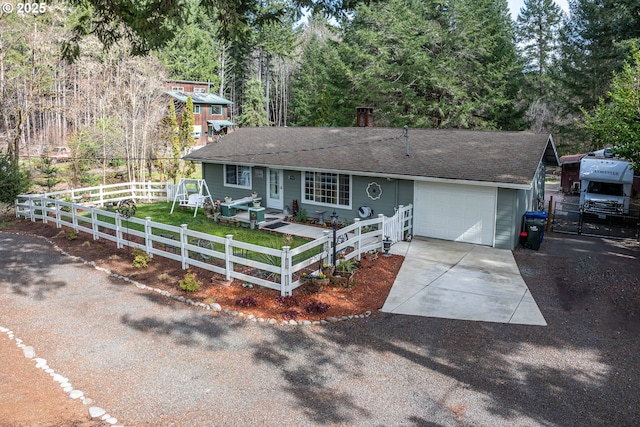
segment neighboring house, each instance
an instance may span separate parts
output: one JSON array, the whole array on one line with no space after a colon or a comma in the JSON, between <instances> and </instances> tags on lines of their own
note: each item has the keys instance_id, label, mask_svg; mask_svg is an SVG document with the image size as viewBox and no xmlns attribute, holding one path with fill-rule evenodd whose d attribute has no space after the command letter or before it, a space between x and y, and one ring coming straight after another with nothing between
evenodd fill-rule
<instances>
[{"instance_id":1,"label":"neighboring house","mask_svg":"<svg viewBox=\"0 0 640 427\"><path fill-rule=\"evenodd\" d=\"M203 164L202 173L214 198L249 196L250 191L257 191L267 209L291 211L295 203L311 217L328 216L335 210L341 221L350 222L364 214L394 215L394 209L400 205L414 204L414 235L466 242L511 249L517 245L524 212L543 206L545 165L559 165L556 149L551 135L523 132L500 132L456 130L376 128L372 127L339 128L265 127L261 128L242 128L228 135L217 144L211 144L192 152L186 158Z\"/></svg>"},{"instance_id":2,"label":"neighboring house","mask_svg":"<svg viewBox=\"0 0 640 427\"><path fill-rule=\"evenodd\" d=\"M174 80L169 80L165 82L167 90L165 93L171 97L175 103L177 116L179 121L181 112L186 104L187 97L191 96L194 106L194 137L197 141L196 145L199 146L216 141L217 136L228 133L235 125L233 122L229 121L229 108L232 102L210 92L210 83Z\"/></svg>"}]
</instances>

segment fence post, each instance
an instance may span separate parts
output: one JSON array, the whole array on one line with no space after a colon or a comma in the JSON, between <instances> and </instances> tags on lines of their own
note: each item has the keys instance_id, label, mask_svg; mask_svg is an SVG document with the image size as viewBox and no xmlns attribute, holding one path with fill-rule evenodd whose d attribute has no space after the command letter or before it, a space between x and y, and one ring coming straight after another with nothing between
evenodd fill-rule
<instances>
[{"instance_id":1,"label":"fence post","mask_svg":"<svg viewBox=\"0 0 640 427\"><path fill-rule=\"evenodd\" d=\"M354 229L355 238L356 244L356 260L359 261L361 260L361 252L360 254L361 243L362 227L360 224L361 221L359 217L354 219L354 224L358 225L358 227Z\"/></svg>"},{"instance_id":2,"label":"fence post","mask_svg":"<svg viewBox=\"0 0 640 427\"><path fill-rule=\"evenodd\" d=\"M231 272L233 269L233 263L230 258L233 250L232 247L232 243L233 235L229 234L224 237L226 238L225 243L225 266L226 280L229 281L231 280Z\"/></svg>"},{"instance_id":3,"label":"fence post","mask_svg":"<svg viewBox=\"0 0 640 427\"><path fill-rule=\"evenodd\" d=\"M321 263L325 263L324 260L324 253L328 254L327 255L326 257L327 261L326 264L330 264L328 261L331 253L330 248L331 250L331 240L328 236L333 232L328 230L324 230L323 233L325 238L325 242L323 245L323 249ZM335 259L331 261L335 264Z\"/></svg>"},{"instance_id":4,"label":"fence post","mask_svg":"<svg viewBox=\"0 0 640 427\"><path fill-rule=\"evenodd\" d=\"M152 233L151 226L150 221L151 223L151 217L147 216L146 218L145 216L145 239L146 253L152 258L153 258L153 254L151 251L153 247Z\"/></svg>"},{"instance_id":5,"label":"fence post","mask_svg":"<svg viewBox=\"0 0 640 427\"><path fill-rule=\"evenodd\" d=\"M101 183L100 185L100 206L103 206L104 208L104 187Z\"/></svg>"},{"instance_id":6,"label":"fence post","mask_svg":"<svg viewBox=\"0 0 640 427\"><path fill-rule=\"evenodd\" d=\"M32 222L35 222L35 211L33 199L30 196L29 198L29 208L30 218Z\"/></svg>"},{"instance_id":7,"label":"fence post","mask_svg":"<svg viewBox=\"0 0 640 427\"><path fill-rule=\"evenodd\" d=\"M123 246L121 240L122 240L121 233L121 226L122 228L121 222L121 218L119 214L116 214L115 218L115 222L116 242L116 247L121 250Z\"/></svg>"},{"instance_id":8,"label":"fence post","mask_svg":"<svg viewBox=\"0 0 640 427\"><path fill-rule=\"evenodd\" d=\"M72 208L71 212L72 216L72 222L73 228L77 233L78 229L77 212L77 208L75 203L72 203Z\"/></svg>"},{"instance_id":9,"label":"fence post","mask_svg":"<svg viewBox=\"0 0 640 427\"><path fill-rule=\"evenodd\" d=\"M94 240L98 240L99 236L98 235L97 214L97 210L95 208L91 208L91 216L92 224L93 238Z\"/></svg>"},{"instance_id":10,"label":"fence post","mask_svg":"<svg viewBox=\"0 0 640 427\"><path fill-rule=\"evenodd\" d=\"M290 265L291 265L290 246L283 246L281 256L281 296L292 295L291 282L292 281Z\"/></svg>"},{"instance_id":11,"label":"fence post","mask_svg":"<svg viewBox=\"0 0 640 427\"><path fill-rule=\"evenodd\" d=\"M187 230L187 224L181 224L180 237L181 256L182 260L182 267L183 269L187 269L189 264L188 263L188 252L186 249L186 244L188 243L185 231Z\"/></svg>"},{"instance_id":12,"label":"fence post","mask_svg":"<svg viewBox=\"0 0 640 427\"><path fill-rule=\"evenodd\" d=\"M61 228L61 216L60 212L61 210L58 199L55 199L54 203L55 205L55 218L56 228Z\"/></svg>"},{"instance_id":13,"label":"fence post","mask_svg":"<svg viewBox=\"0 0 640 427\"><path fill-rule=\"evenodd\" d=\"M41 209L42 215L42 220L45 225L47 222L47 216L46 205L45 201L46 197L44 196L40 198L40 200L42 211Z\"/></svg>"}]
</instances>

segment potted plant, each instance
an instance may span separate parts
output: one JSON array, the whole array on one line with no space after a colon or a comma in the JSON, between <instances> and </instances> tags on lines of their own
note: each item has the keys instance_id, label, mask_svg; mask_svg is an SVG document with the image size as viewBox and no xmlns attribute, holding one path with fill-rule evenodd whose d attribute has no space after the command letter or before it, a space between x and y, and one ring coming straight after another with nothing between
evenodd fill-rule
<instances>
[{"instance_id":1,"label":"potted plant","mask_svg":"<svg viewBox=\"0 0 640 427\"><path fill-rule=\"evenodd\" d=\"M345 288L349 288L353 286L354 282L354 275L357 268L357 262L352 259L352 260L340 262L336 266L334 274L331 278L331 283L335 286L340 286Z\"/></svg>"},{"instance_id":2,"label":"potted plant","mask_svg":"<svg viewBox=\"0 0 640 427\"><path fill-rule=\"evenodd\" d=\"M312 282L314 277L310 274L306 273L303 273L300 277L300 281L304 283L310 283Z\"/></svg>"},{"instance_id":3,"label":"potted plant","mask_svg":"<svg viewBox=\"0 0 640 427\"><path fill-rule=\"evenodd\" d=\"M260 207L261 202L258 200L254 199L253 202L253 206L256 207Z\"/></svg>"},{"instance_id":4,"label":"potted plant","mask_svg":"<svg viewBox=\"0 0 640 427\"><path fill-rule=\"evenodd\" d=\"M225 203L229 204L230 203L231 203L233 199L231 198L233 197L227 196L225 198Z\"/></svg>"},{"instance_id":5,"label":"potted plant","mask_svg":"<svg viewBox=\"0 0 640 427\"><path fill-rule=\"evenodd\" d=\"M314 275L313 281L314 285L319 286L323 286L328 285L330 281L328 277L323 273L318 273L315 277Z\"/></svg>"},{"instance_id":6,"label":"potted plant","mask_svg":"<svg viewBox=\"0 0 640 427\"><path fill-rule=\"evenodd\" d=\"M323 273L327 276L331 276L333 275L335 270L335 266L332 264L323 264L321 269Z\"/></svg>"},{"instance_id":7,"label":"potted plant","mask_svg":"<svg viewBox=\"0 0 640 427\"><path fill-rule=\"evenodd\" d=\"M254 191L253 190L250 194L250 196L254 199L258 197L258 193Z\"/></svg>"}]
</instances>

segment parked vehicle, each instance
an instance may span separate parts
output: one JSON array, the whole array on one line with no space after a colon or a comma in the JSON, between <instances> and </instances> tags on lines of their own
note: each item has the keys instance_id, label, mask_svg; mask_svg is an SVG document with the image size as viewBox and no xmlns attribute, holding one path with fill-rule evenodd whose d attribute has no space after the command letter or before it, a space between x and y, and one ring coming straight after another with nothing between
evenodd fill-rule
<instances>
[{"instance_id":1,"label":"parked vehicle","mask_svg":"<svg viewBox=\"0 0 640 427\"><path fill-rule=\"evenodd\" d=\"M71 151L69 148L65 147L55 147L48 153L48 157L52 159L56 162L61 162L66 161L71 158Z\"/></svg>"},{"instance_id":2,"label":"parked vehicle","mask_svg":"<svg viewBox=\"0 0 640 427\"><path fill-rule=\"evenodd\" d=\"M581 188L580 197L580 207L583 212L601 215L612 214L628 214L634 174L630 162L609 157L600 158L594 157L586 157L581 160L580 171Z\"/></svg>"}]
</instances>

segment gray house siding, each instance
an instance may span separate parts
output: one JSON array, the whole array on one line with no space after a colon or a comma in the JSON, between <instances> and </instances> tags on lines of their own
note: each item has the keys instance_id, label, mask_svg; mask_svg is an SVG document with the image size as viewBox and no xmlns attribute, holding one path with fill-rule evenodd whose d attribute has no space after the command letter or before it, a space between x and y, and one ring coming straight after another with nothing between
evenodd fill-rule
<instances>
[{"instance_id":1,"label":"gray house siding","mask_svg":"<svg viewBox=\"0 0 640 427\"><path fill-rule=\"evenodd\" d=\"M514 216L516 201L516 190L498 188L497 201L495 235L495 247L503 249L511 249L514 247L513 236L513 232L515 220Z\"/></svg>"},{"instance_id":2,"label":"gray house siding","mask_svg":"<svg viewBox=\"0 0 640 427\"><path fill-rule=\"evenodd\" d=\"M365 206L370 208L373 212L372 216L380 214L391 216L395 213L395 207L401 204L407 205L413 201L413 182L404 180L388 180L384 178L373 178L352 175L351 184L351 209L344 209L336 208L335 210L340 222L352 223L354 219L359 218L358 209ZM284 187L285 201L285 207L292 208L293 200L297 200L299 209L304 209L309 217L319 218L319 211L324 211L324 216L326 220L334 210L333 206L320 205L311 203L304 203L302 195L303 173L299 171L285 171ZM367 186L374 181L383 189L380 198L373 200L367 194Z\"/></svg>"},{"instance_id":3,"label":"gray house siding","mask_svg":"<svg viewBox=\"0 0 640 427\"><path fill-rule=\"evenodd\" d=\"M522 229L523 217L526 211L532 210L536 198L532 194L539 194L532 190L520 190L499 188L498 192L496 222L495 241L495 247L503 249L513 249L519 244L519 234Z\"/></svg>"},{"instance_id":4,"label":"gray house siding","mask_svg":"<svg viewBox=\"0 0 640 427\"><path fill-rule=\"evenodd\" d=\"M352 175L351 180L351 209L335 209L340 221L351 223L355 218L359 218L358 211L359 207L368 206L373 212L373 216L380 214L391 216L395 213L395 208L400 205L407 205L413 202L413 181L381 178L364 177ZM319 218L319 211L323 211L326 220L334 210L333 206L305 203L302 196L303 172L284 169L283 174L283 202L285 211L292 212L294 199L298 201L298 209L304 209L309 217ZM222 200L226 195L235 199L248 196L250 190L224 186L224 167L220 164L204 163L202 169L203 179L205 179L213 198ZM267 181L267 167L252 167L251 173L252 179L252 190L257 192L263 199L263 206L266 206L265 196ZM377 183L382 189L381 196L375 200L371 199L367 194L367 188L371 182Z\"/></svg>"}]
</instances>

